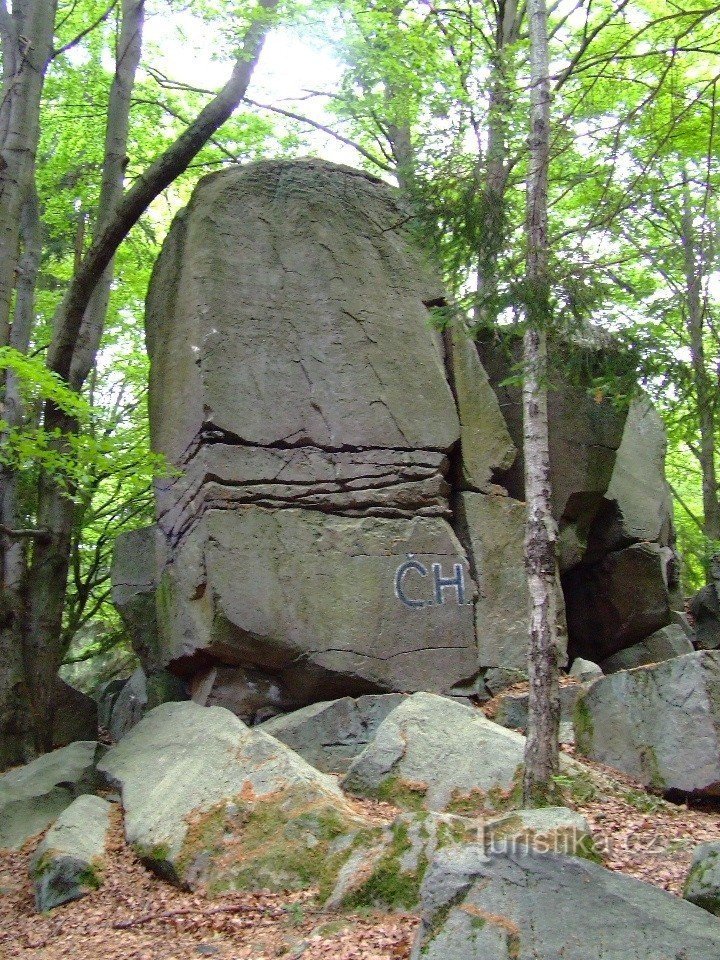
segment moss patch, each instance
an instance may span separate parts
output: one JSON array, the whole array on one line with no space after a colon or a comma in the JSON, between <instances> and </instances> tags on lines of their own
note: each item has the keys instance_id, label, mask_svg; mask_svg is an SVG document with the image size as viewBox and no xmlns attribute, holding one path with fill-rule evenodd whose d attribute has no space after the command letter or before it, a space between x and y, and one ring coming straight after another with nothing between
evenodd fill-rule
<instances>
[{"instance_id":1,"label":"moss patch","mask_svg":"<svg viewBox=\"0 0 720 960\"><path fill-rule=\"evenodd\" d=\"M425 798L427 791L427 786L423 784L415 784L404 781L398 777L387 778L374 793L376 799L393 804L404 809L419 812L425 810Z\"/></svg>"},{"instance_id":2,"label":"moss patch","mask_svg":"<svg viewBox=\"0 0 720 960\"><path fill-rule=\"evenodd\" d=\"M594 724L589 710L582 696L577 700L573 710L573 722L578 749L583 753L587 753L591 750L594 733Z\"/></svg>"},{"instance_id":3,"label":"moss patch","mask_svg":"<svg viewBox=\"0 0 720 960\"><path fill-rule=\"evenodd\" d=\"M358 909L376 907L399 908L410 909L418 904L420 886L428 865L427 857L421 853L415 871L403 871L401 867L401 859L404 854L412 849L407 823L399 822L392 825L392 841L366 881L344 899L343 906L348 909Z\"/></svg>"}]
</instances>

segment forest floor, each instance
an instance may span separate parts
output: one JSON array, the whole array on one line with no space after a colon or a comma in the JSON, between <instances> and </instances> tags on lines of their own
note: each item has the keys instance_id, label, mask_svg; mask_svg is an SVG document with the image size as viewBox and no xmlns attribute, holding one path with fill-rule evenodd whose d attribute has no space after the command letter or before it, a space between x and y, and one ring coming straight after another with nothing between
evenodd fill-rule
<instances>
[{"instance_id":1,"label":"forest floor","mask_svg":"<svg viewBox=\"0 0 720 960\"><path fill-rule=\"evenodd\" d=\"M27 867L36 841L30 840L20 852L0 852L0 960L196 960L201 957L231 960L408 960L417 920L416 916L378 913L346 915L322 913L314 907L312 892L289 894L229 894L209 900L200 893L184 893L148 873L125 843L117 813L104 886L80 901L59 908L44 916L36 913ZM580 786L573 789L571 805L589 819L606 866L679 894L690 864L693 849L699 842L720 841L720 812L673 804L651 795L629 779L596 764L588 764L604 775L611 775L616 786L610 795ZM360 801L364 814L385 822L398 812L390 805Z\"/></svg>"}]
</instances>

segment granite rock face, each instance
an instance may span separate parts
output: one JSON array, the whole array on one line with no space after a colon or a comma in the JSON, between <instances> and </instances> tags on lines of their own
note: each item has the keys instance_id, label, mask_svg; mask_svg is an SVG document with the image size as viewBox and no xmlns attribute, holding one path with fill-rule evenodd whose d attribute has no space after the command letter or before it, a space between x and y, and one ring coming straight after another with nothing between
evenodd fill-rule
<instances>
[{"instance_id":1,"label":"granite rock face","mask_svg":"<svg viewBox=\"0 0 720 960\"><path fill-rule=\"evenodd\" d=\"M422 921L411 956L413 960L559 960L680 960L719 960L720 922L710 914L658 888L574 856L511 850L486 855L481 845L441 850L435 857L426 874L421 891Z\"/></svg>"},{"instance_id":2,"label":"granite rock face","mask_svg":"<svg viewBox=\"0 0 720 960\"><path fill-rule=\"evenodd\" d=\"M662 628L634 646L621 650L602 662L602 669L605 674L664 661L693 652L694 648L690 640L681 626L677 624L671 624Z\"/></svg>"},{"instance_id":3,"label":"granite rock face","mask_svg":"<svg viewBox=\"0 0 720 960\"><path fill-rule=\"evenodd\" d=\"M157 485L157 531L137 531L119 544L113 572L114 595L147 672L166 668L186 679L197 702L226 706L250 724L327 699L423 690L456 696L486 696L521 678L527 660L527 610L519 394L499 385L510 370L503 350L478 349L457 316L440 332L432 326L436 314L449 318L444 292L411 227L411 213L398 191L362 172L317 160L268 161L222 171L200 181L186 210L176 217L153 273L147 306L152 444L174 470ZM569 598L570 652L602 659L670 622L672 535L664 476L662 427L647 401L639 400L627 414L568 383L551 395L553 482L569 591L580 568L581 609ZM654 551L647 602L640 610L607 565L644 570L641 550ZM563 612L561 662L566 660L566 632ZM598 650L588 648L599 621ZM154 592L156 620L147 612Z\"/></svg>"},{"instance_id":4,"label":"granite rock face","mask_svg":"<svg viewBox=\"0 0 720 960\"><path fill-rule=\"evenodd\" d=\"M691 795L720 796L720 651L701 651L671 659L661 663L618 672L597 680L579 699L575 709L576 740L580 753L631 775L647 785L663 791L677 791Z\"/></svg>"}]
</instances>

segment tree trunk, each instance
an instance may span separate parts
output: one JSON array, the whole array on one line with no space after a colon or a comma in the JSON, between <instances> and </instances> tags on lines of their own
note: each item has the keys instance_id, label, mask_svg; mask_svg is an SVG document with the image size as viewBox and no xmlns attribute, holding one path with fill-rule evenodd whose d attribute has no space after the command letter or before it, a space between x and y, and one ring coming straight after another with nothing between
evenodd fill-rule
<instances>
[{"instance_id":1,"label":"tree trunk","mask_svg":"<svg viewBox=\"0 0 720 960\"><path fill-rule=\"evenodd\" d=\"M528 731L526 744L523 790L525 804L531 805L546 802L557 792L553 778L557 775L559 766L559 705L557 653L558 613L556 543L556 525L552 515L547 410L547 347L546 332L550 311L548 264L548 222L547 213L550 116L549 67L546 0L528 0L531 53L531 98L530 163L527 202L526 332L524 339L524 375L523 398L525 478L527 513L525 558L530 600L529 677L530 681Z\"/></svg>"},{"instance_id":2,"label":"tree trunk","mask_svg":"<svg viewBox=\"0 0 720 960\"><path fill-rule=\"evenodd\" d=\"M93 299L98 286L104 282L118 247L157 195L179 176L238 105L246 91L257 63L277 0L260 0L259 7L265 13L252 22L228 83L169 148L155 161L128 192L119 197L117 189L118 162L124 167L125 150L118 149L119 117L110 117L107 142L112 174L107 177L106 195L113 198L108 210L101 212L93 242L71 280L68 291L54 319L54 335L48 354L48 368L79 389L95 359L105 312L93 313ZM39 483L37 525L49 531L49 538L36 542L26 584L27 621L25 639L25 667L32 693L34 730L37 750L48 750L51 738L55 679L63 657L62 618L70 559L74 508L68 492L46 475ZM58 433L57 447L66 451L68 440L77 430L77 424L49 401L44 408L44 428ZM128 0L122 8L142 26L142 4ZM129 90L116 90L118 111L129 99ZM138 51L132 48L133 37L128 37L130 45L125 48L129 64Z\"/></svg>"},{"instance_id":3,"label":"tree trunk","mask_svg":"<svg viewBox=\"0 0 720 960\"><path fill-rule=\"evenodd\" d=\"M57 0L27 0L23 3L14 2L12 17L8 13L5 0L0 0L0 27L3 39L3 55L8 54L8 63L3 75L3 91L7 98L0 115L0 129L5 133L0 145L2 164L0 171L0 345L8 344L11 310L17 264L21 216L34 176L35 160L39 138L40 107L46 72L53 53L54 22Z\"/></svg>"},{"instance_id":4,"label":"tree trunk","mask_svg":"<svg viewBox=\"0 0 720 960\"><path fill-rule=\"evenodd\" d=\"M716 468L715 437L715 412L716 396L711 384L706 365L704 338L705 319L701 293L704 268L702 253L698 248L694 223L692 198L687 173L683 172L682 244L685 270L687 319L693 377L696 399L700 438L698 459L701 466L703 506L703 532L706 539L705 560L706 572L709 576L710 557L716 552L720 534L720 501Z\"/></svg>"},{"instance_id":5,"label":"tree trunk","mask_svg":"<svg viewBox=\"0 0 720 960\"><path fill-rule=\"evenodd\" d=\"M496 299L497 293L498 261L505 244L505 195L509 173L507 134L508 117L511 109L507 75L507 47L517 41L522 14L517 11L517 0L506 0L498 5L495 40L495 48L490 58L490 75L487 123L487 142L481 223L480 246L478 250L475 322L477 326L491 326L497 321Z\"/></svg>"}]
</instances>

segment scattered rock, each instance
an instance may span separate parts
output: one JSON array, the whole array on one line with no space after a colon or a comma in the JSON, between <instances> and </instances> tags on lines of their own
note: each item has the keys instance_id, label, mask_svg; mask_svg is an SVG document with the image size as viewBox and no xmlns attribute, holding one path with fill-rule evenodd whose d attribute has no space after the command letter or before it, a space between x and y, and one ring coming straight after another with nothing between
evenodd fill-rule
<instances>
[{"instance_id":1,"label":"scattered rock","mask_svg":"<svg viewBox=\"0 0 720 960\"><path fill-rule=\"evenodd\" d=\"M590 682L604 675L603 669L598 664L580 657L576 657L569 672L569 675L576 678L582 682Z\"/></svg>"},{"instance_id":2,"label":"scattered rock","mask_svg":"<svg viewBox=\"0 0 720 960\"><path fill-rule=\"evenodd\" d=\"M95 741L78 742L39 757L27 764L9 771L0 778L0 848L17 849L30 837L44 829L81 794L93 792L96 785L95 763L99 748Z\"/></svg>"},{"instance_id":3,"label":"scattered rock","mask_svg":"<svg viewBox=\"0 0 720 960\"><path fill-rule=\"evenodd\" d=\"M625 772L658 790L715 796L720 795L720 651L700 651L653 665L616 673L598 680L579 698L575 711L575 727L578 749L584 755Z\"/></svg>"},{"instance_id":4,"label":"scattered rock","mask_svg":"<svg viewBox=\"0 0 720 960\"><path fill-rule=\"evenodd\" d=\"M407 807L474 815L489 809L501 809L519 805L520 783L525 737L490 721L479 711L434 694L416 693L391 712L378 727L374 738L352 762L341 785L349 792L384 799Z\"/></svg>"},{"instance_id":5,"label":"scattered rock","mask_svg":"<svg viewBox=\"0 0 720 960\"><path fill-rule=\"evenodd\" d=\"M250 729L227 710L187 702L164 704L149 712L135 728L105 756L99 767L122 791L126 837L147 865L162 876L186 888L204 887L210 894L230 889L305 889L319 885L323 898L331 894L339 871L353 852L376 844L380 830L358 815L341 793L334 779L316 770L292 750L259 729Z\"/></svg>"},{"instance_id":6,"label":"scattered rock","mask_svg":"<svg viewBox=\"0 0 720 960\"><path fill-rule=\"evenodd\" d=\"M383 695L369 695L355 699L348 697L312 705L291 713L273 718L262 724L261 729L293 749L317 769L330 773L345 772L351 760L361 752L372 739L378 726L392 710L403 701L402 694Z\"/></svg>"},{"instance_id":7,"label":"scattered rock","mask_svg":"<svg viewBox=\"0 0 720 960\"><path fill-rule=\"evenodd\" d=\"M36 904L38 911L45 911L82 897L96 889L102 884L105 851L110 821L111 804L97 796L85 795L77 798L60 815L48 831L36 850L31 865L31 876L34 884Z\"/></svg>"},{"instance_id":8,"label":"scattered rock","mask_svg":"<svg viewBox=\"0 0 720 960\"><path fill-rule=\"evenodd\" d=\"M676 624L670 624L654 633L639 643L620 651L602 662L602 672L608 674L623 670L660 662L693 652L694 648L682 627Z\"/></svg>"},{"instance_id":9,"label":"scattered rock","mask_svg":"<svg viewBox=\"0 0 720 960\"><path fill-rule=\"evenodd\" d=\"M692 597L687 608L694 621L695 627L695 639L697 646L703 649L720 649L720 596L717 585L720 581L720 556L713 559L712 580Z\"/></svg>"},{"instance_id":10,"label":"scattered rock","mask_svg":"<svg viewBox=\"0 0 720 960\"><path fill-rule=\"evenodd\" d=\"M484 843L488 853L511 848L518 852L526 852L530 849L544 853L548 852L593 857L592 832L588 822L584 816L565 807L546 807L538 809L522 809L485 821L484 828Z\"/></svg>"},{"instance_id":11,"label":"scattered rock","mask_svg":"<svg viewBox=\"0 0 720 960\"><path fill-rule=\"evenodd\" d=\"M695 850L692 863L683 891L683 895L685 899L720 917L720 843L706 843L698 846Z\"/></svg>"},{"instance_id":12,"label":"scattered rock","mask_svg":"<svg viewBox=\"0 0 720 960\"><path fill-rule=\"evenodd\" d=\"M720 922L699 908L650 885L607 870L584 859L553 854L511 850L486 855L481 845L440 850L429 868L421 889L423 920L412 951L412 960L567 960L625 960L657 960L681 957L685 960L717 960L720 956Z\"/></svg>"}]
</instances>

